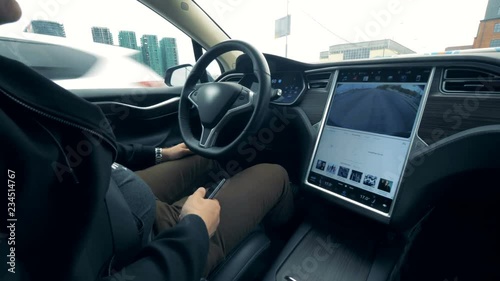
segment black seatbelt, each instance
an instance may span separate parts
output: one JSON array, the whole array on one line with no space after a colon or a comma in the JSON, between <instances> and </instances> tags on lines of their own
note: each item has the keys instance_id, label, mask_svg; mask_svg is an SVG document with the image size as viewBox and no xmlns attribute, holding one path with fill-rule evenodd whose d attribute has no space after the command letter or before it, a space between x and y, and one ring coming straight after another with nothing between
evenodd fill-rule
<instances>
[{"instance_id":1,"label":"black seatbelt","mask_svg":"<svg viewBox=\"0 0 500 281\"><path fill-rule=\"evenodd\" d=\"M130 263L134 257L139 251L141 247L141 243L138 230L133 216L129 206L125 200L120 190L112 178L111 178L105 201L109 217L113 241L114 250L113 269L118 269Z\"/></svg>"}]
</instances>

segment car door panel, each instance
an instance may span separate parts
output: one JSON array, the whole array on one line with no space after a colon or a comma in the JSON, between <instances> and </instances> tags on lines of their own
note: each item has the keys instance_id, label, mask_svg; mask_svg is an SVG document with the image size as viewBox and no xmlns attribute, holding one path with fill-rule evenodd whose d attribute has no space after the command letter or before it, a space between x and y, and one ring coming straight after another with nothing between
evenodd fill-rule
<instances>
[{"instance_id":1,"label":"car door panel","mask_svg":"<svg viewBox=\"0 0 500 281\"><path fill-rule=\"evenodd\" d=\"M117 102L137 106L145 107L157 104L174 97L179 97L183 87L162 87L160 88L139 88L117 89L85 89L71 90L74 94L91 102Z\"/></svg>"},{"instance_id":2,"label":"car door panel","mask_svg":"<svg viewBox=\"0 0 500 281\"><path fill-rule=\"evenodd\" d=\"M112 127L118 141L125 143L138 143L146 145L161 146L167 146L182 142L179 129L177 115L180 93L183 88L177 87L170 88L138 89L115 89L93 90L82 90L74 91L74 93L100 107Z\"/></svg>"}]
</instances>

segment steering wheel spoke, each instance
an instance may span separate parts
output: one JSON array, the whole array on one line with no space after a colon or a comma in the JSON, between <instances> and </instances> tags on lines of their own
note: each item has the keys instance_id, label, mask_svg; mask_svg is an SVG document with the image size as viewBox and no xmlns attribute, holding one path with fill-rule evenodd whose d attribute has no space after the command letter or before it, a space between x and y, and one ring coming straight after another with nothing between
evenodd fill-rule
<instances>
[{"instance_id":1,"label":"steering wheel spoke","mask_svg":"<svg viewBox=\"0 0 500 281\"><path fill-rule=\"evenodd\" d=\"M197 108L198 108L198 88L195 88L188 96L188 98L193 105Z\"/></svg>"},{"instance_id":2,"label":"steering wheel spoke","mask_svg":"<svg viewBox=\"0 0 500 281\"><path fill-rule=\"evenodd\" d=\"M255 105L255 93L250 90L248 90L244 89L239 95L237 99L234 102L228 112L228 114L233 113L239 113L248 110L249 108L253 108Z\"/></svg>"},{"instance_id":3,"label":"steering wheel spoke","mask_svg":"<svg viewBox=\"0 0 500 281\"><path fill-rule=\"evenodd\" d=\"M199 143L201 147L206 148L210 148L214 146L216 142L220 129L217 125L216 127L209 129L202 125L202 131Z\"/></svg>"}]
</instances>

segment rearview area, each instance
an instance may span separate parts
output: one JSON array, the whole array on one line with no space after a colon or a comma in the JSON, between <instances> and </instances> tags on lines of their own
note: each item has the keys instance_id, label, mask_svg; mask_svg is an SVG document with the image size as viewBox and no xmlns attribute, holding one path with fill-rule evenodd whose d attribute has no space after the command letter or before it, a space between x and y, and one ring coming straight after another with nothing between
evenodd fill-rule
<instances>
[{"instance_id":1,"label":"rearview area","mask_svg":"<svg viewBox=\"0 0 500 281\"><path fill-rule=\"evenodd\" d=\"M343 128L405 138L409 138L414 124L415 119L424 91L425 84L410 84L372 83L363 84L353 83L338 84L327 123L328 126Z\"/></svg>"}]
</instances>

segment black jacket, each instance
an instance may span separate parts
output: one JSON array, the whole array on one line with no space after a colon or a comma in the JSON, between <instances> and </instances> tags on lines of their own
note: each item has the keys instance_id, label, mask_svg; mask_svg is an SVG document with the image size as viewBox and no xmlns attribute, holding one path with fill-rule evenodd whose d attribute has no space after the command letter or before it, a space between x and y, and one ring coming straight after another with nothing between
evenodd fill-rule
<instances>
[{"instance_id":1,"label":"black jacket","mask_svg":"<svg viewBox=\"0 0 500 281\"><path fill-rule=\"evenodd\" d=\"M118 153L117 157L116 162L123 165L132 170L138 170L147 168L151 166L155 165L155 147L151 146L147 146L139 144L124 144L117 142L117 149Z\"/></svg>"},{"instance_id":2,"label":"black jacket","mask_svg":"<svg viewBox=\"0 0 500 281\"><path fill-rule=\"evenodd\" d=\"M103 213L104 200L109 184L111 165L114 161L121 162L125 165L136 161L144 167L154 162L154 150L146 147L135 149L117 144L103 113L94 105L70 93L18 62L0 56L0 134L1 146L0 175L3 198L8 197L2 208L11 203L12 209L0 211L3 226L0 230L0 280L97 280L96 269L103 270L102 256L109 258L112 253L107 253L105 248L101 248L111 237L99 236L99 230L105 226L94 224ZM162 233L149 245L142 250L133 263L128 266L117 276L105 278L109 280L164 280L199 280L205 264L208 251L208 234L204 223L200 217L192 215L184 218L176 227ZM15 273L8 272L13 264ZM92 257L96 253L100 254L100 259Z\"/></svg>"}]
</instances>

